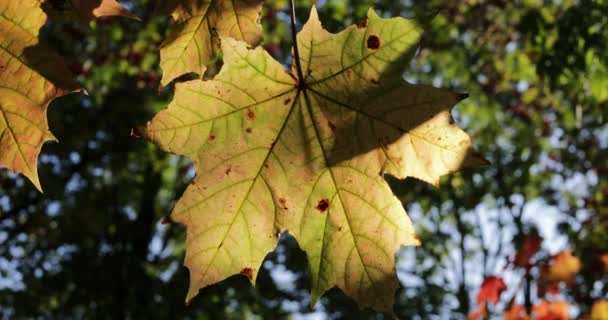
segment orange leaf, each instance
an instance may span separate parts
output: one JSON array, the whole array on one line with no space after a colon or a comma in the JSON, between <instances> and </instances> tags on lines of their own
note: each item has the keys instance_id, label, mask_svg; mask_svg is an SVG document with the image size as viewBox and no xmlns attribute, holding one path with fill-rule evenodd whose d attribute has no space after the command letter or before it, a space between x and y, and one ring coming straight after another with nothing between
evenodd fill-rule
<instances>
[{"instance_id":1,"label":"orange leaf","mask_svg":"<svg viewBox=\"0 0 608 320\"><path fill-rule=\"evenodd\" d=\"M515 266L518 267L531 268L530 260L537 252L540 249L543 238L537 235L531 235L526 238L521 248L517 252L513 261Z\"/></svg>"},{"instance_id":2,"label":"orange leaf","mask_svg":"<svg viewBox=\"0 0 608 320\"><path fill-rule=\"evenodd\" d=\"M602 255L601 258L600 258L604 266L604 271L607 272L608 272L608 254L604 254L606 255Z\"/></svg>"},{"instance_id":3,"label":"orange leaf","mask_svg":"<svg viewBox=\"0 0 608 320\"><path fill-rule=\"evenodd\" d=\"M477 304L480 305L489 302L496 304L500 301L500 295L507 287L505 283L501 278L494 276L487 276L484 280L479 291L477 298Z\"/></svg>"},{"instance_id":4,"label":"orange leaf","mask_svg":"<svg viewBox=\"0 0 608 320\"><path fill-rule=\"evenodd\" d=\"M549 264L542 269L541 274L542 279L547 282L558 282L563 281L570 284L574 281L575 274L579 272L581 268L581 263L579 258L572 255L572 250L566 250L551 258L551 260Z\"/></svg>"},{"instance_id":5,"label":"orange leaf","mask_svg":"<svg viewBox=\"0 0 608 320\"><path fill-rule=\"evenodd\" d=\"M599 300L595 302L594 303L591 310L591 320L608 320L608 300Z\"/></svg>"},{"instance_id":6,"label":"orange leaf","mask_svg":"<svg viewBox=\"0 0 608 320\"><path fill-rule=\"evenodd\" d=\"M536 320L569 320L568 310L570 306L567 302L556 301L556 302L544 301L534 306L533 311Z\"/></svg>"},{"instance_id":7,"label":"orange leaf","mask_svg":"<svg viewBox=\"0 0 608 320\"><path fill-rule=\"evenodd\" d=\"M509 309L505 311L503 320L529 320L529 317L527 313L525 308L521 305L515 304L513 304Z\"/></svg>"}]
</instances>

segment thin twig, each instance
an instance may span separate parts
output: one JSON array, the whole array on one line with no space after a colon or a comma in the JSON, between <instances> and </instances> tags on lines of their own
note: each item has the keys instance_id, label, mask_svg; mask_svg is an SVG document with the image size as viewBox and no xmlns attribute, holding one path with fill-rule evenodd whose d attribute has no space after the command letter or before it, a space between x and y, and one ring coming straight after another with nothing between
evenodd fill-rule
<instances>
[{"instance_id":1,"label":"thin twig","mask_svg":"<svg viewBox=\"0 0 608 320\"><path fill-rule=\"evenodd\" d=\"M295 0L290 0L291 8L291 29L293 42L294 54L293 58L295 61L297 71L298 79L298 85L301 89L305 85L304 78L301 66L298 46L297 39L296 22L295 7Z\"/></svg>"}]
</instances>

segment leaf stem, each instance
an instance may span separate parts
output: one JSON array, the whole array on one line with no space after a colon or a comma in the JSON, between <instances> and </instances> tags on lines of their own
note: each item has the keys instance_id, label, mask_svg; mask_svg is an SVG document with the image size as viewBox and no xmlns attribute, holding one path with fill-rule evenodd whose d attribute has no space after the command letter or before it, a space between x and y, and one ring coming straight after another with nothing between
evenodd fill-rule
<instances>
[{"instance_id":1,"label":"leaf stem","mask_svg":"<svg viewBox=\"0 0 608 320\"><path fill-rule=\"evenodd\" d=\"M298 81L298 88L304 88L305 86L304 78L301 66L299 51L297 40L296 22L295 5L295 0L290 0L291 10L291 28L293 44L294 52L294 56L293 58L295 61L297 71Z\"/></svg>"}]
</instances>

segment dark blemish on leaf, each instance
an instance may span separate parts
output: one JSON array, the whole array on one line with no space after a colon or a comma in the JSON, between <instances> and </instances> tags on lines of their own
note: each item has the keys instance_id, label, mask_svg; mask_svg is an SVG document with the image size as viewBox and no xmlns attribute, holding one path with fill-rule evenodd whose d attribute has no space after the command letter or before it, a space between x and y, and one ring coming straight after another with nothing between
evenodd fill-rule
<instances>
[{"instance_id":1,"label":"dark blemish on leaf","mask_svg":"<svg viewBox=\"0 0 608 320\"><path fill-rule=\"evenodd\" d=\"M216 137L214 135L210 135L208 139L210 140L208 141L214 141Z\"/></svg>"},{"instance_id":2,"label":"dark blemish on leaf","mask_svg":"<svg viewBox=\"0 0 608 320\"><path fill-rule=\"evenodd\" d=\"M229 175L231 171L231 167L228 167L225 172L226 175Z\"/></svg>"},{"instance_id":3,"label":"dark blemish on leaf","mask_svg":"<svg viewBox=\"0 0 608 320\"><path fill-rule=\"evenodd\" d=\"M287 98L284 102L284 105L288 105L291 101L291 98Z\"/></svg>"},{"instance_id":4,"label":"dark blemish on leaf","mask_svg":"<svg viewBox=\"0 0 608 320\"><path fill-rule=\"evenodd\" d=\"M247 114L247 118L251 120L254 120L256 117L255 113L253 111L249 110L248 110Z\"/></svg>"},{"instance_id":5,"label":"dark blemish on leaf","mask_svg":"<svg viewBox=\"0 0 608 320\"><path fill-rule=\"evenodd\" d=\"M338 231L342 231L343 227L342 229L342 226L339 226L338 229Z\"/></svg>"},{"instance_id":6,"label":"dark blemish on leaf","mask_svg":"<svg viewBox=\"0 0 608 320\"><path fill-rule=\"evenodd\" d=\"M317 210L321 211L321 213L323 213L327 211L329 207L329 200L327 199L323 199L319 201L316 207Z\"/></svg>"},{"instance_id":7,"label":"dark blemish on leaf","mask_svg":"<svg viewBox=\"0 0 608 320\"><path fill-rule=\"evenodd\" d=\"M374 78L373 78L369 80L371 81L370 82L377 85L380 84L379 80Z\"/></svg>"},{"instance_id":8,"label":"dark blemish on leaf","mask_svg":"<svg viewBox=\"0 0 608 320\"><path fill-rule=\"evenodd\" d=\"M288 207L286 205L286 200L283 198L279 198L279 200L278 200L284 210L288 210Z\"/></svg>"},{"instance_id":9,"label":"dark blemish on leaf","mask_svg":"<svg viewBox=\"0 0 608 320\"><path fill-rule=\"evenodd\" d=\"M381 42L379 37L375 35L370 35L367 41L367 46L369 49L376 50L380 48Z\"/></svg>"},{"instance_id":10,"label":"dark blemish on leaf","mask_svg":"<svg viewBox=\"0 0 608 320\"><path fill-rule=\"evenodd\" d=\"M248 133L252 133L252 128L247 128L246 131Z\"/></svg>"},{"instance_id":11,"label":"dark blemish on leaf","mask_svg":"<svg viewBox=\"0 0 608 320\"><path fill-rule=\"evenodd\" d=\"M363 28L367 27L368 22L368 18L366 17L364 18L357 23L357 27L359 28Z\"/></svg>"},{"instance_id":12,"label":"dark blemish on leaf","mask_svg":"<svg viewBox=\"0 0 608 320\"><path fill-rule=\"evenodd\" d=\"M173 223L173 221L170 216L166 216L161 222L162 225L166 225L172 223Z\"/></svg>"},{"instance_id":13,"label":"dark blemish on leaf","mask_svg":"<svg viewBox=\"0 0 608 320\"><path fill-rule=\"evenodd\" d=\"M270 166L266 163L265 162L264 167L268 169L269 167Z\"/></svg>"},{"instance_id":14,"label":"dark blemish on leaf","mask_svg":"<svg viewBox=\"0 0 608 320\"><path fill-rule=\"evenodd\" d=\"M332 131L333 132L335 133L336 131L336 127L332 122L328 121L328 125Z\"/></svg>"},{"instance_id":15,"label":"dark blemish on leaf","mask_svg":"<svg viewBox=\"0 0 608 320\"><path fill-rule=\"evenodd\" d=\"M241 270L240 274L244 275L251 281L253 278L253 269L248 267L246 267Z\"/></svg>"},{"instance_id":16,"label":"dark blemish on leaf","mask_svg":"<svg viewBox=\"0 0 608 320\"><path fill-rule=\"evenodd\" d=\"M223 245L223 241L219 244L218 248L221 248Z\"/></svg>"}]
</instances>

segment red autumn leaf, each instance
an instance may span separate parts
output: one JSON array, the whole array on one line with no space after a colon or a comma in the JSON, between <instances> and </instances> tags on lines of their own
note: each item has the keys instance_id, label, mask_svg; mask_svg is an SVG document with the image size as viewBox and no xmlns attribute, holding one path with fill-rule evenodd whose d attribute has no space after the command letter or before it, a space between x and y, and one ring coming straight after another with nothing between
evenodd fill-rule
<instances>
[{"instance_id":1,"label":"red autumn leaf","mask_svg":"<svg viewBox=\"0 0 608 320\"><path fill-rule=\"evenodd\" d=\"M477 304L480 305L489 302L496 304L500 301L500 295L507 287L505 283L501 278L494 276L487 276L484 280L479 291L477 298Z\"/></svg>"},{"instance_id":2,"label":"red autumn leaf","mask_svg":"<svg viewBox=\"0 0 608 320\"><path fill-rule=\"evenodd\" d=\"M516 267L523 267L529 269L531 266L530 259L536 254L540 248L543 240L543 238L537 235L531 235L526 238L523 244L516 254L513 262Z\"/></svg>"},{"instance_id":3,"label":"red autumn leaf","mask_svg":"<svg viewBox=\"0 0 608 320\"><path fill-rule=\"evenodd\" d=\"M517 304L513 304L508 310L506 310L503 316L503 320L529 320L529 316L527 313L525 308L521 305Z\"/></svg>"},{"instance_id":4,"label":"red autumn leaf","mask_svg":"<svg viewBox=\"0 0 608 320\"><path fill-rule=\"evenodd\" d=\"M533 310L534 318L536 320L569 320L568 310L570 306L567 302L557 301L544 301L534 306Z\"/></svg>"}]
</instances>

